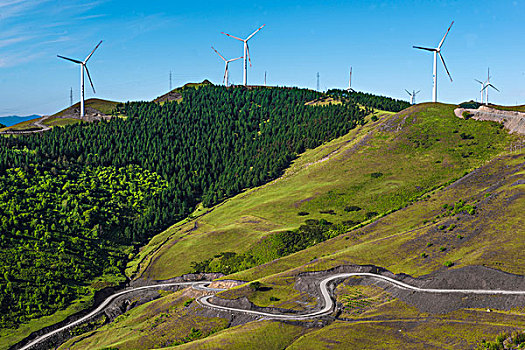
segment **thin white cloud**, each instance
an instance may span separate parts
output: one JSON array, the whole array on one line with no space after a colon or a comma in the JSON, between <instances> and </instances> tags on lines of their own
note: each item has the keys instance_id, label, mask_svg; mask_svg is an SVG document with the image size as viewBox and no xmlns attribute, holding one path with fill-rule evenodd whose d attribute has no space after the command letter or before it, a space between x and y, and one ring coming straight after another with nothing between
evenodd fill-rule
<instances>
[{"instance_id":1,"label":"thin white cloud","mask_svg":"<svg viewBox=\"0 0 525 350\"><path fill-rule=\"evenodd\" d=\"M29 40L33 38L33 36L19 36L15 38L8 38L4 39L0 38L0 48L3 47L15 44L21 42Z\"/></svg>"},{"instance_id":2,"label":"thin white cloud","mask_svg":"<svg viewBox=\"0 0 525 350\"><path fill-rule=\"evenodd\" d=\"M85 21L95 20L106 15L93 13L97 6L108 0L85 1L77 0L69 1L66 5L50 0L0 0L0 48L2 48L2 58L0 62L0 67L9 67L30 62L39 56L52 54L53 44L72 40L69 32L73 26L78 33L83 33L80 29ZM39 50L38 56L32 53Z\"/></svg>"}]
</instances>

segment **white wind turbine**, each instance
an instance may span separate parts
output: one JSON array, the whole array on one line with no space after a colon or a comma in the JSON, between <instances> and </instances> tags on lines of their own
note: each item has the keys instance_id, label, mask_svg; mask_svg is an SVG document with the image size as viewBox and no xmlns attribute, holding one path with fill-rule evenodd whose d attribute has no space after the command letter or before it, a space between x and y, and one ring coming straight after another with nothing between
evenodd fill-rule
<instances>
[{"instance_id":1,"label":"white wind turbine","mask_svg":"<svg viewBox=\"0 0 525 350\"><path fill-rule=\"evenodd\" d=\"M429 48L417 46L413 46L413 48L425 50L430 51L434 53L433 62L433 102L437 102L437 56L439 56L448 75L452 83L452 79L444 60L443 56L441 54L441 48L454 22L453 20L444 36L439 44L436 48Z\"/></svg>"},{"instance_id":2,"label":"white wind turbine","mask_svg":"<svg viewBox=\"0 0 525 350\"><path fill-rule=\"evenodd\" d=\"M488 93L489 87L491 87L497 91L499 92L499 91L495 86L490 83L490 71L488 68L487 80L485 83L484 87L482 89L482 94L484 89L485 91L485 101L488 106L489 103Z\"/></svg>"},{"instance_id":3,"label":"white wind turbine","mask_svg":"<svg viewBox=\"0 0 525 350\"><path fill-rule=\"evenodd\" d=\"M223 79L223 83L224 82L226 87L230 86L229 85L228 81L229 83L228 77L229 71L228 69L229 63L240 59L244 57L240 57L233 59L227 60L212 46L211 48L218 54L225 63L225 71Z\"/></svg>"},{"instance_id":4,"label":"white wind turbine","mask_svg":"<svg viewBox=\"0 0 525 350\"><path fill-rule=\"evenodd\" d=\"M420 90L416 92L414 89L412 93L405 89L405 90L409 95L411 98L411 104L414 105L415 103L415 99L416 95L420 92Z\"/></svg>"},{"instance_id":5,"label":"white wind turbine","mask_svg":"<svg viewBox=\"0 0 525 350\"><path fill-rule=\"evenodd\" d=\"M223 34L227 35L227 36L243 42L244 50L244 55L242 56L244 59L243 82L243 85L246 86L247 84L247 69L248 59L250 62L250 67L251 65L251 59L249 53L248 41L259 31L266 25L264 24L260 27L249 36L245 39L242 39L231 35L224 32L220 32Z\"/></svg>"},{"instance_id":6,"label":"white wind turbine","mask_svg":"<svg viewBox=\"0 0 525 350\"><path fill-rule=\"evenodd\" d=\"M86 70L88 77L94 93L96 93L94 87L93 83L90 76L89 71L87 67L87 63L88 61L95 51L100 45L103 41L100 41L83 62L75 59L68 58L63 56L57 55L57 57L79 64L80 64L81 68L80 73L81 71L81 86L80 90L81 94L80 105L80 117L83 118L85 114L84 81L84 69Z\"/></svg>"},{"instance_id":7,"label":"white wind turbine","mask_svg":"<svg viewBox=\"0 0 525 350\"><path fill-rule=\"evenodd\" d=\"M481 90L480 88L481 98L481 104L484 104L484 95L485 85L486 83L476 79L473 79L477 82L481 84Z\"/></svg>"},{"instance_id":8,"label":"white wind turbine","mask_svg":"<svg viewBox=\"0 0 525 350\"><path fill-rule=\"evenodd\" d=\"M355 92L354 91L351 86L352 78L352 67L350 67L349 76L349 84L347 90L347 91L351 92Z\"/></svg>"}]
</instances>

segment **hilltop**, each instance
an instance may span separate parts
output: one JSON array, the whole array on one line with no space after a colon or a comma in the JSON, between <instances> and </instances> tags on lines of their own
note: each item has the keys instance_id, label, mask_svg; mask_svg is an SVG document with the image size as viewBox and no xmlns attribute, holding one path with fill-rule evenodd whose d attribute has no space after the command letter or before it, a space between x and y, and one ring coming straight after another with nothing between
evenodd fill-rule
<instances>
[{"instance_id":1,"label":"hilltop","mask_svg":"<svg viewBox=\"0 0 525 350\"><path fill-rule=\"evenodd\" d=\"M199 83L188 83L181 87L177 88L176 88L161 96L160 96L153 100L153 102L162 103L173 101L181 101L182 99L182 93L185 89L192 88L198 88L202 86L213 85L209 80L206 79Z\"/></svg>"},{"instance_id":2,"label":"hilltop","mask_svg":"<svg viewBox=\"0 0 525 350\"><path fill-rule=\"evenodd\" d=\"M7 133L30 133L46 131L56 126L62 126L75 124L81 122L80 117L80 104L79 102L50 116L36 116L34 118L0 129L0 132ZM118 103L119 102L93 98L85 101L85 111L86 113L83 121L90 122L110 119L112 113L115 109Z\"/></svg>"}]
</instances>

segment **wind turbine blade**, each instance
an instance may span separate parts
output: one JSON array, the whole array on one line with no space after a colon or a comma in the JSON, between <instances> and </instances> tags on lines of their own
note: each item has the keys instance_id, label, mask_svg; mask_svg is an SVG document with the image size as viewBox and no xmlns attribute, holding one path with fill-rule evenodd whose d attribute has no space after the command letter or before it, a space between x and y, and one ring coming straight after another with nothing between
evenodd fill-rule
<instances>
[{"instance_id":1,"label":"wind turbine blade","mask_svg":"<svg viewBox=\"0 0 525 350\"><path fill-rule=\"evenodd\" d=\"M437 48L439 50L443 44L452 26L454 22L453 20L452 22L444 36L439 44Z\"/></svg>"},{"instance_id":2,"label":"wind turbine blade","mask_svg":"<svg viewBox=\"0 0 525 350\"><path fill-rule=\"evenodd\" d=\"M223 34L229 37L233 38L237 40L245 42L244 41L244 40L240 38L234 36L226 33L224 32L220 32Z\"/></svg>"},{"instance_id":3,"label":"wind turbine blade","mask_svg":"<svg viewBox=\"0 0 525 350\"><path fill-rule=\"evenodd\" d=\"M249 61L250 67L252 66L251 61L251 59L249 51L249 47L247 43L246 44L247 52L247 56Z\"/></svg>"},{"instance_id":4,"label":"wind turbine blade","mask_svg":"<svg viewBox=\"0 0 525 350\"><path fill-rule=\"evenodd\" d=\"M265 24L264 24L260 27L249 36L246 40L246 41L250 40L253 36L265 26Z\"/></svg>"},{"instance_id":5,"label":"wind turbine blade","mask_svg":"<svg viewBox=\"0 0 525 350\"><path fill-rule=\"evenodd\" d=\"M88 78L92 87L94 93L96 94L96 92L91 78L90 75L89 71L86 65L83 66L85 67L87 74Z\"/></svg>"},{"instance_id":6,"label":"wind turbine blade","mask_svg":"<svg viewBox=\"0 0 525 350\"><path fill-rule=\"evenodd\" d=\"M484 85L482 89L479 91L483 91L488 88L489 84L485 85Z\"/></svg>"},{"instance_id":7,"label":"wind turbine blade","mask_svg":"<svg viewBox=\"0 0 525 350\"><path fill-rule=\"evenodd\" d=\"M212 46L210 47L226 62L227 60Z\"/></svg>"},{"instance_id":8,"label":"wind turbine blade","mask_svg":"<svg viewBox=\"0 0 525 350\"><path fill-rule=\"evenodd\" d=\"M414 94L417 94L422 91L420 90L419 90Z\"/></svg>"},{"instance_id":9,"label":"wind turbine blade","mask_svg":"<svg viewBox=\"0 0 525 350\"><path fill-rule=\"evenodd\" d=\"M474 79L475 81L483 85L484 85L484 83L476 79Z\"/></svg>"},{"instance_id":10,"label":"wind turbine blade","mask_svg":"<svg viewBox=\"0 0 525 350\"><path fill-rule=\"evenodd\" d=\"M240 57L228 60L228 62L231 62L244 58L243 56Z\"/></svg>"},{"instance_id":11,"label":"wind turbine blade","mask_svg":"<svg viewBox=\"0 0 525 350\"><path fill-rule=\"evenodd\" d=\"M87 62L93 54L98 47L99 47L102 42L101 40L92 51L87 57L84 61L84 64L87 63Z\"/></svg>"},{"instance_id":12,"label":"wind turbine blade","mask_svg":"<svg viewBox=\"0 0 525 350\"><path fill-rule=\"evenodd\" d=\"M452 83L452 81L453 81L451 76L446 65L443 57L439 51L438 53L440 58L448 75Z\"/></svg>"},{"instance_id":13,"label":"wind turbine blade","mask_svg":"<svg viewBox=\"0 0 525 350\"><path fill-rule=\"evenodd\" d=\"M84 63L78 60L73 59L58 55L57 56L57 57L67 60L71 61L78 64L81 64Z\"/></svg>"},{"instance_id":14,"label":"wind turbine blade","mask_svg":"<svg viewBox=\"0 0 525 350\"><path fill-rule=\"evenodd\" d=\"M411 96L412 95L409 91L405 89L405 90L407 93L408 94Z\"/></svg>"},{"instance_id":15,"label":"wind turbine blade","mask_svg":"<svg viewBox=\"0 0 525 350\"><path fill-rule=\"evenodd\" d=\"M433 48L428 48L417 46L413 46L413 48L425 50L433 52L438 50L435 49Z\"/></svg>"},{"instance_id":16,"label":"wind turbine blade","mask_svg":"<svg viewBox=\"0 0 525 350\"><path fill-rule=\"evenodd\" d=\"M490 84L486 85L489 86L496 90L496 91L500 92L494 85Z\"/></svg>"}]
</instances>

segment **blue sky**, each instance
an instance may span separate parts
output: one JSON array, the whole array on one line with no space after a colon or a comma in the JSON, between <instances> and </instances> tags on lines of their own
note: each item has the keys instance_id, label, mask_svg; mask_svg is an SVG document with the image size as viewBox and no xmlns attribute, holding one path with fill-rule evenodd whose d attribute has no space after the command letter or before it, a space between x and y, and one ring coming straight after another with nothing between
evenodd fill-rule
<instances>
[{"instance_id":1,"label":"blue sky","mask_svg":"<svg viewBox=\"0 0 525 350\"><path fill-rule=\"evenodd\" d=\"M487 67L491 68L492 82L501 92L490 92L491 102L502 104L525 104L525 25L525 0L504 1L308 1L142 1L98 0L92 1L30 0L0 0L0 115L51 114L69 104L69 91L72 86L76 102L79 98L79 69L77 65L57 58L56 54L83 59L100 40L105 40L88 64L97 91L96 95L86 87L87 96L123 101L153 99L169 90L169 71L173 71L173 86L208 79L215 83L222 83L224 64L211 49L211 44L228 58L242 56L242 44L221 34L221 30L243 38L261 25L267 24L249 43L253 66L249 70L248 79L250 84L262 84L266 70L269 84L315 88L317 71L322 89L347 86L349 66L353 67L353 87L357 90L408 99L404 89L421 91L417 101L430 101L432 85L432 53L413 49L411 45L436 46L452 20L456 21L441 51L454 80L450 82L442 66L438 67L438 101L455 103L479 97L479 86L473 79L486 79ZM230 79L235 83L242 83L241 60L230 65Z\"/></svg>"}]
</instances>

